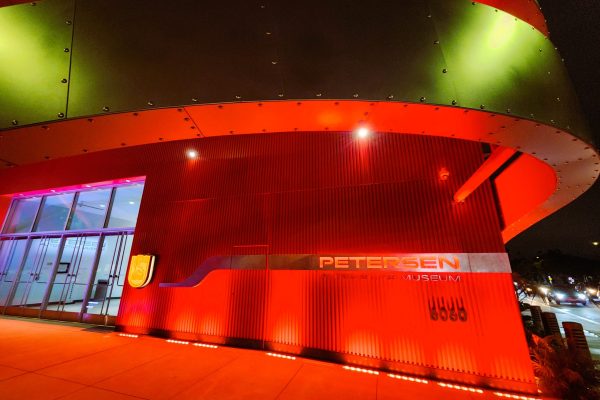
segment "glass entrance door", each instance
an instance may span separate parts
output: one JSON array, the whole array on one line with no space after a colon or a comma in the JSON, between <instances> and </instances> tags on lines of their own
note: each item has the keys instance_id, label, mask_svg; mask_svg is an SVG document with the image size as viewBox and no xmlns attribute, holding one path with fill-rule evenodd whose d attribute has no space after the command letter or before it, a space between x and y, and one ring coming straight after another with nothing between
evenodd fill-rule
<instances>
[{"instance_id":1,"label":"glass entrance door","mask_svg":"<svg viewBox=\"0 0 600 400\"><path fill-rule=\"evenodd\" d=\"M43 306L45 302L46 291L51 280L54 268L58 260L62 239L59 237L41 237L30 239L27 253L20 272L18 276L14 293L10 302L10 308L7 308L7 312L13 314L29 316L39 316L39 311ZM15 308L20 308L20 311L15 312Z\"/></svg>"},{"instance_id":2,"label":"glass entrance door","mask_svg":"<svg viewBox=\"0 0 600 400\"><path fill-rule=\"evenodd\" d=\"M13 238L0 241L0 313L5 305L6 305L19 272L27 247L28 241L26 238L22 239L11 239Z\"/></svg>"},{"instance_id":3,"label":"glass entrance door","mask_svg":"<svg viewBox=\"0 0 600 400\"><path fill-rule=\"evenodd\" d=\"M99 235L85 236L69 237L65 239L64 246L57 267L52 287L45 311L41 314L43 318L78 320L80 315L92 273L95 267L100 239Z\"/></svg>"},{"instance_id":4,"label":"glass entrance door","mask_svg":"<svg viewBox=\"0 0 600 400\"><path fill-rule=\"evenodd\" d=\"M89 296L84 312L84 320L97 323L100 321L110 322L108 317L116 317L119 309L121 297L126 276L127 267L129 262L131 247L133 240L133 234L129 233L122 233L120 234L104 236L101 244L98 265L96 272L92 280Z\"/></svg>"}]
</instances>

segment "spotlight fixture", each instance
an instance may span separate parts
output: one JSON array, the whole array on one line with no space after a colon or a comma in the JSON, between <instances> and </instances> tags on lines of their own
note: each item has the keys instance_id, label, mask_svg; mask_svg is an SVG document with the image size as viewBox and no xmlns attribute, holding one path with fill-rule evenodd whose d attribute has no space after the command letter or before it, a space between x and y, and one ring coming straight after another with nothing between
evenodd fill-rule
<instances>
[{"instance_id":1,"label":"spotlight fixture","mask_svg":"<svg viewBox=\"0 0 600 400\"><path fill-rule=\"evenodd\" d=\"M187 150L186 154L189 159L196 159L199 155L199 154L196 150L192 149L188 149L190 150Z\"/></svg>"},{"instance_id":2,"label":"spotlight fixture","mask_svg":"<svg viewBox=\"0 0 600 400\"><path fill-rule=\"evenodd\" d=\"M362 139L366 139L367 138L371 135L371 131L368 127L364 126L360 126L356 131L356 134L358 138Z\"/></svg>"}]
</instances>

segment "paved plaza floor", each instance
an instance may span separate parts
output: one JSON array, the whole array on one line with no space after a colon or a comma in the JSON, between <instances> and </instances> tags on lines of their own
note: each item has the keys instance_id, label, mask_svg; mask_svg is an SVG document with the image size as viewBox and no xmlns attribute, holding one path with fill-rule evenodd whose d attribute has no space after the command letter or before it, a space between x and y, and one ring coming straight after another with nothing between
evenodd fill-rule
<instances>
[{"instance_id":1,"label":"paved plaza floor","mask_svg":"<svg viewBox=\"0 0 600 400\"><path fill-rule=\"evenodd\" d=\"M441 385L434 381L415 382L391 377L382 372L376 375L346 369L341 365L301 358L289 359L270 356L265 352L227 347L210 348L184 344L170 343L163 339L142 336L137 338L121 336L111 330L79 324L1 317L0 322L0 399L36 400L41 399L121 399L328 399L404 399L433 400L502 399L491 391L481 393Z\"/></svg>"}]
</instances>

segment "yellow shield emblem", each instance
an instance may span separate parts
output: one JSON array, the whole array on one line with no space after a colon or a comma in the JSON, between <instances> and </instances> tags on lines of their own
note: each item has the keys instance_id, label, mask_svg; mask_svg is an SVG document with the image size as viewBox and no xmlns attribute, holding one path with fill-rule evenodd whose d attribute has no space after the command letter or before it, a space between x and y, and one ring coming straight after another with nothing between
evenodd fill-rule
<instances>
[{"instance_id":1,"label":"yellow shield emblem","mask_svg":"<svg viewBox=\"0 0 600 400\"><path fill-rule=\"evenodd\" d=\"M155 257L152 255L136 255L131 258L131 262L129 267L128 276L128 282L131 287L136 288L141 288L147 285L151 281L153 273Z\"/></svg>"}]
</instances>

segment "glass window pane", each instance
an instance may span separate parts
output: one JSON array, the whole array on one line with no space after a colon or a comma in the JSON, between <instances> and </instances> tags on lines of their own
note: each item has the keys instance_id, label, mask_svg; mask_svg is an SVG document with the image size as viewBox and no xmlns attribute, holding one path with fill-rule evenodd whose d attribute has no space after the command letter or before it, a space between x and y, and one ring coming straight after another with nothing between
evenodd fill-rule
<instances>
[{"instance_id":1,"label":"glass window pane","mask_svg":"<svg viewBox=\"0 0 600 400\"><path fill-rule=\"evenodd\" d=\"M46 197L41 211L37 227L36 227L35 231L60 231L64 230L67 219L69 215L74 196L73 192L67 194L55 195Z\"/></svg>"},{"instance_id":2,"label":"glass window pane","mask_svg":"<svg viewBox=\"0 0 600 400\"><path fill-rule=\"evenodd\" d=\"M40 196L33 198L28 198L14 201L7 223L4 230L4 233L17 233L30 232L41 200Z\"/></svg>"},{"instance_id":3,"label":"glass window pane","mask_svg":"<svg viewBox=\"0 0 600 400\"><path fill-rule=\"evenodd\" d=\"M80 312L84 298L86 293L87 285L90 279L96 258L96 253L99 241L99 236L67 237L60 259L48 303L47 310L72 312Z\"/></svg>"},{"instance_id":4,"label":"glass window pane","mask_svg":"<svg viewBox=\"0 0 600 400\"><path fill-rule=\"evenodd\" d=\"M119 187L117 188L111 211L108 227L111 228L135 227L138 215L143 189L143 184L137 184L132 186Z\"/></svg>"},{"instance_id":5,"label":"glass window pane","mask_svg":"<svg viewBox=\"0 0 600 400\"><path fill-rule=\"evenodd\" d=\"M58 254L60 242L60 238L37 238L31 240L31 245L27 254L23 268L19 276L15 293L11 303L14 306L26 306L32 308L39 308L42 302L48 286Z\"/></svg>"},{"instance_id":6,"label":"glass window pane","mask_svg":"<svg viewBox=\"0 0 600 400\"><path fill-rule=\"evenodd\" d=\"M14 282L16 279L24 256L27 248L27 239L19 239L17 240L6 240L0 241L0 307L5 305L7 299Z\"/></svg>"},{"instance_id":7,"label":"glass window pane","mask_svg":"<svg viewBox=\"0 0 600 400\"><path fill-rule=\"evenodd\" d=\"M98 314L117 315L118 311L133 240L133 234L106 236L101 249L101 253L94 281L92 283L92 290L90 299L86 307L86 312L90 314Z\"/></svg>"},{"instance_id":8,"label":"glass window pane","mask_svg":"<svg viewBox=\"0 0 600 400\"><path fill-rule=\"evenodd\" d=\"M105 219L106 212L112 189L100 189L98 190L88 191L79 193L72 220L70 226L70 230L103 228Z\"/></svg>"}]
</instances>

